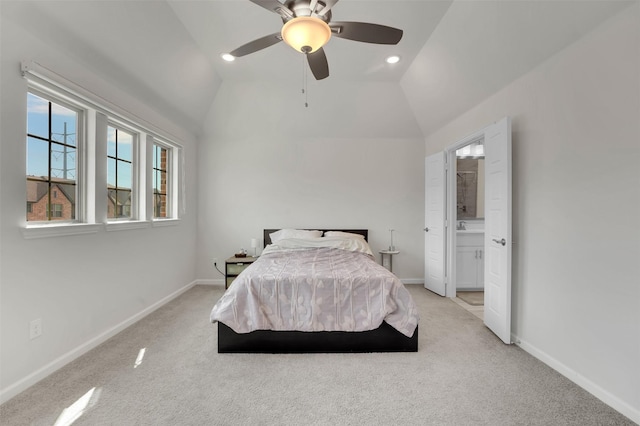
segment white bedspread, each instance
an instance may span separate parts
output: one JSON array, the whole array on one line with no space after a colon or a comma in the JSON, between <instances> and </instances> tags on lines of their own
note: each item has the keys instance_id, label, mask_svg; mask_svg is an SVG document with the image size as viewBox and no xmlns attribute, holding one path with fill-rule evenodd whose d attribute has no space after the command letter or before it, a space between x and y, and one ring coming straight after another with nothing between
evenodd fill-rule
<instances>
[{"instance_id":1,"label":"white bedspread","mask_svg":"<svg viewBox=\"0 0 640 426\"><path fill-rule=\"evenodd\" d=\"M268 246L260 257L240 274L211 311L211 322L221 321L239 334L259 330L342 331L363 331L375 329L384 321L408 337L412 336L419 319L417 309L408 291L396 276L374 261L368 244L363 240L330 237L305 240L281 240L276 244Z\"/></svg>"}]
</instances>

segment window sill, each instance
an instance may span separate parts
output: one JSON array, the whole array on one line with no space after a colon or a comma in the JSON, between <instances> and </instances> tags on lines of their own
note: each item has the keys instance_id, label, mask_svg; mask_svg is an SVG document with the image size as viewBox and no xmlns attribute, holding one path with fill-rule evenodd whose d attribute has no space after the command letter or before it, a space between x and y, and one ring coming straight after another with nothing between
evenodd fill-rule
<instances>
[{"instance_id":1,"label":"window sill","mask_svg":"<svg viewBox=\"0 0 640 426\"><path fill-rule=\"evenodd\" d=\"M112 222L108 222L106 225L106 231L117 231L133 229L140 229L149 227L150 223L147 221L121 221L119 222L116 221Z\"/></svg>"},{"instance_id":2,"label":"window sill","mask_svg":"<svg viewBox=\"0 0 640 426\"><path fill-rule=\"evenodd\" d=\"M181 220L173 218L169 218L167 219L154 219L152 222L152 226L155 227L175 226L179 224Z\"/></svg>"},{"instance_id":3,"label":"window sill","mask_svg":"<svg viewBox=\"0 0 640 426\"><path fill-rule=\"evenodd\" d=\"M31 225L22 229L23 237L26 239L31 239L75 235L92 234L97 233L104 228L104 224L92 224L78 223L72 224L66 223L68 224L44 225Z\"/></svg>"}]
</instances>

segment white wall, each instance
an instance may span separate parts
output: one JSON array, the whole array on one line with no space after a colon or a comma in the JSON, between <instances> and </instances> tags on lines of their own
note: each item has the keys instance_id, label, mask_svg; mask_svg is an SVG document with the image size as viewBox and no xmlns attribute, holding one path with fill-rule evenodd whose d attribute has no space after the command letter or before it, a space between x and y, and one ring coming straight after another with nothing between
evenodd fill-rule
<instances>
[{"instance_id":1,"label":"white wall","mask_svg":"<svg viewBox=\"0 0 640 426\"><path fill-rule=\"evenodd\" d=\"M638 2L479 105L428 136L426 140L426 154L437 152L506 115L513 116L513 196L514 240L512 318L513 332L523 347L636 421L640 421L640 235L635 219L640 208L640 7ZM412 87L410 80L403 82L404 87Z\"/></svg>"},{"instance_id":2,"label":"white wall","mask_svg":"<svg viewBox=\"0 0 640 426\"><path fill-rule=\"evenodd\" d=\"M68 52L36 38L23 28L2 16L1 29L1 107L0 210L0 292L0 386L2 402L62 365L149 307L191 284L194 280L196 227L195 137L115 86L99 79L96 70L77 60L84 52ZM24 240L21 230L25 226L26 102L27 84L18 71L22 59L37 61L171 134L184 145L186 158L187 213L178 225L112 232L101 231L96 234ZM42 337L29 341L29 321L42 318ZM130 348L133 360L140 348Z\"/></svg>"},{"instance_id":3,"label":"white wall","mask_svg":"<svg viewBox=\"0 0 640 426\"><path fill-rule=\"evenodd\" d=\"M198 153L199 187L198 278L221 279L212 267L210 259L216 256L221 263L241 247L248 248L251 238L262 238L263 228L302 227L366 228L370 230L370 242L379 262L377 251L389 245L389 228L394 228L394 243L402 253L394 259L394 271L400 278L413 282L423 282L424 139L397 83L338 83L328 79L320 83L309 82L309 107L305 108L300 86L295 83L275 82L253 83L224 81L210 112Z\"/></svg>"}]
</instances>

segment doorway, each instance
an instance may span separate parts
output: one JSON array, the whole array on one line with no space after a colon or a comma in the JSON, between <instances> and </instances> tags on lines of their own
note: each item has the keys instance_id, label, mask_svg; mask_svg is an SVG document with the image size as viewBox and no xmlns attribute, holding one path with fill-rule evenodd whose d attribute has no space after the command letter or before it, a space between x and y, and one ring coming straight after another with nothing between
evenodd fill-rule
<instances>
[{"instance_id":1,"label":"doorway","mask_svg":"<svg viewBox=\"0 0 640 426\"><path fill-rule=\"evenodd\" d=\"M483 319L484 309L484 204L485 189L484 162L484 134L479 138L466 142L463 146L451 151L452 158L451 163L452 174L455 178L456 229L454 238L455 250L455 279L450 283L454 292L454 301L479 318Z\"/></svg>"},{"instance_id":2,"label":"doorway","mask_svg":"<svg viewBox=\"0 0 640 426\"><path fill-rule=\"evenodd\" d=\"M461 140L442 152L429 155L425 161L425 287L437 294L455 299L458 280L463 275L457 271L458 231L461 226L458 220L457 171L457 150L482 142L484 154L484 231L477 248L471 250L472 256L482 257L483 262L478 262L478 267L484 269L480 273L484 278L484 323L505 343L511 343L511 252L512 248L511 233L511 120L507 117ZM463 210L471 210L468 204Z\"/></svg>"},{"instance_id":3,"label":"doorway","mask_svg":"<svg viewBox=\"0 0 640 426\"><path fill-rule=\"evenodd\" d=\"M454 301L479 318L483 320L484 308L484 280L485 258L484 253L485 177L484 134L478 138L467 142L462 146L450 152L451 158L451 172L455 177L455 186L450 193L450 197L455 204L455 212L456 216L454 241L455 247L455 279L451 281Z\"/></svg>"}]
</instances>

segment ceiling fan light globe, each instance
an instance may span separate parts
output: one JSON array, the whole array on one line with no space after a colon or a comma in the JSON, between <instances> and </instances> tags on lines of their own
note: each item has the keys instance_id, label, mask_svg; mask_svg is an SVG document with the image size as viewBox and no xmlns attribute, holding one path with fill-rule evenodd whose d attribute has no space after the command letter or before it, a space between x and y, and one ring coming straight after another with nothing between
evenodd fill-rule
<instances>
[{"instance_id":1,"label":"ceiling fan light globe","mask_svg":"<svg viewBox=\"0 0 640 426\"><path fill-rule=\"evenodd\" d=\"M331 36L331 30L327 23L320 19L313 17L301 16L286 22L282 28L281 34L284 41L298 52L309 53L313 53L325 45L329 40Z\"/></svg>"}]
</instances>

